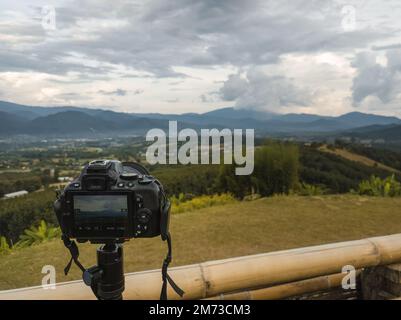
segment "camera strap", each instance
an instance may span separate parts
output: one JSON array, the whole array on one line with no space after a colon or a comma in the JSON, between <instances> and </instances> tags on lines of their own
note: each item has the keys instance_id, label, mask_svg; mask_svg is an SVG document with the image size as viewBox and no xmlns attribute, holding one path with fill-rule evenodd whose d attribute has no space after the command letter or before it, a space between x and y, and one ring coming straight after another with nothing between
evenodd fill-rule
<instances>
[{"instance_id":1,"label":"camera strap","mask_svg":"<svg viewBox=\"0 0 401 320\"><path fill-rule=\"evenodd\" d=\"M162 280L163 282L160 296L160 300L167 300L167 283L171 284L170 285L177 294L181 297L183 297L184 293L184 291L180 288L178 286L172 279L168 274L168 267L172 259L172 250L171 237L169 232L167 232L165 236L166 236L165 239L167 242L168 247L168 251L165 259L164 260L162 270Z\"/></svg>"},{"instance_id":2,"label":"camera strap","mask_svg":"<svg viewBox=\"0 0 401 320\"><path fill-rule=\"evenodd\" d=\"M75 242L63 234L62 239L66 248L70 251L71 257L70 261L64 269L65 276L66 275L68 275L70 269L73 261L74 261L76 265L80 268L83 273L86 269L83 266L78 259L79 257L79 251L78 247Z\"/></svg>"}]
</instances>

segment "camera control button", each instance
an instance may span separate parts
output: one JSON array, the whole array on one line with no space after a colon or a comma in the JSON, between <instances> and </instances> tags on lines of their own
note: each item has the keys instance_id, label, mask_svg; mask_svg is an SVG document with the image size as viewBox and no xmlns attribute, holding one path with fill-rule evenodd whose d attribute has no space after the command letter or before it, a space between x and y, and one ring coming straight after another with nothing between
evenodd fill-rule
<instances>
[{"instance_id":1,"label":"camera control button","mask_svg":"<svg viewBox=\"0 0 401 320\"><path fill-rule=\"evenodd\" d=\"M148 228L148 227L147 225L143 225L139 224L138 226L137 224L137 232L139 233L146 232Z\"/></svg>"},{"instance_id":2,"label":"camera control button","mask_svg":"<svg viewBox=\"0 0 401 320\"><path fill-rule=\"evenodd\" d=\"M152 213L151 210L150 210L146 208L142 208L144 209L140 209L137 214L137 218L140 223L144 223L144 224L149 222L151 218Z\"/></svg>"},{"instance_id":3,"label":"camera control button","mask_svg":"<svg viewBox=\"0 0 401 320\"><path fill-rule=\"evenodd\" d=\"M141 195L136 195L136 203L138 208L140 209L144 207L143 199Z\"/></svg>"},{"instance_id":4,"label":"camera control button","mask_svg":"<svg viewBox=\"0 0 401 320\"><path fill-rule=\"evenodd\" d=\"M134 183L130 182L129 184L128 182L128 187L131 188L134 186Z\"/></svg>"},{"instance_id":5,"label":"camera control button","mask_svg":"<svg viewBox=\"0 0 401 320\"><path fill-rule=\"evenodd\" d=\"M123 183L118 183L117 186L119 188L124 188L125 186L125 184Z\"/></svg>"}]
</instances>

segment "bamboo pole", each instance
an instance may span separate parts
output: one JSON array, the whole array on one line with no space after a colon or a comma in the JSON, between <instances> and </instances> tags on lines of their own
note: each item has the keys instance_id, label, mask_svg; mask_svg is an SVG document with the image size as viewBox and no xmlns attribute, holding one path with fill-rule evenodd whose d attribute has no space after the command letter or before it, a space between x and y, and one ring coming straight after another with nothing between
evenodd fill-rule
<instances>
[{"instance_id":1,"label":"bamboo pole","mask_svg":"<svg viewBox=\"0 0 401 320\"><path fill-rule=\"evenodd\" d=\"M234 293L222 294L218 296L207 298L204 300L274 300L283 299L309 293L324 291L340 287L345 274L342 273L332 275L322 276L310 279L293 282L288 283L271 287L243 291ZM359 275L360 271L356 274Z\"/></svg>"},{"instance_id":2,"label":"bamboo pole","mask_svg":"<svg viewBox=\"0 0 401 320\"><path fill-rule=\"evenodd\" d=\"M185 291L184 299L198 299L216 296L223 293L232 292L254 288L262 288L341 272L344 265L352 265L355 269L401 262L401 234L395 235L309 247L243 257L207 262L194 265L172 268L170 272L171 276ZM30 288L0 292L0 299L93 299L92 293L81 281L59 284L55 290L45 290L40 287ZM126 274L126 289L124 293L124 299L158 299L161 286L161 277L160 270ZM170 299L180 299L170 288L168 294Z\"/></svg>"}]
</instances>

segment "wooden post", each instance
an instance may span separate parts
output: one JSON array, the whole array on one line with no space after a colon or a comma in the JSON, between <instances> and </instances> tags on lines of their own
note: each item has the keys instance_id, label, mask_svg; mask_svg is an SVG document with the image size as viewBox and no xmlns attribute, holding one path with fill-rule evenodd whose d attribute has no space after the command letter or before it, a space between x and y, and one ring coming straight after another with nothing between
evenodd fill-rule
<instances>
[{"instance_id":1,"label":"wooden post","mask_svg":"<svg viewBox=\"0 0 401 320\"><path fill-rule=\"evenodd\" d=\"M394 264L390 265L368 268L364 269L361 276L361 288L362 298L366 300L382 300L393 299L401 297L401 264Z\"/></svg>"}]
</instances>

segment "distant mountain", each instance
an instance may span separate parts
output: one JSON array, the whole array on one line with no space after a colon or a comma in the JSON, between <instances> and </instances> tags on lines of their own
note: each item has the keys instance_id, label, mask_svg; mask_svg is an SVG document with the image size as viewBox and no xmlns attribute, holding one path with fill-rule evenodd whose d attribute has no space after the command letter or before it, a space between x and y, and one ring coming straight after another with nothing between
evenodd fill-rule
<instances>
[{"instance_id":1,"label":"distant mountain","mask_svg":"<svg viewBox=\"0 0 401 320\"><path fill-rule=\"evenodd\" d=\"M29 120L33 119L39 116L40 116L40 110L35 110L38 109L34 107L30 107L17 104L3 101L0 101L0 111L5 112L9 114L13 114L22 118Z\"/></svg>"},{"instance_id":2,"label":"distant mountain","mask_svg":"<svg viewBox=\"0 0 401 320\"><path fill-rule=\"evenodd\" d=\"M401 142L401 124L396 125L394 124L389 125L373 125L365 127L355 129L343 134L351 137L363 139L383 139L387 141L396 141Z\"/></svg>"},{"instance_id":3,"label":"distant mountain","mask_svg":"<svg viewBox=\"0 0 401 320\"><path fill-rule=\"evenodd\" d=\"M101 109L94 109L79 107L67 106L49 107L27 106L19 104L12 103L10 102L0 101L0 111L2 111L20 116L21 117L30 120L40 117L58 113L66 111L78 111L86 113L91 115L95 115L99 112L106 111Z\"/></svg>"},{"instance_id":4,"label":"distant mountain","mask_svg":"<svg viewBox=\"0 0 401 320\"><path fill-rule=\"evenodd\" d=\"M237 120L249 118L259 120L266 120L271 119L278 114L265 111L264 112L247 109L241 109L229 107L215 110L202 114L203 116L208 117L216 118L233 119L237 119Z\"/></svg>"},{"instance_id":5,"label":"distant mountain","mask_svg":"<svg viewBox=\"0 0 401 320\"><path fill-rule=\"evenodd\" d=\"M64 111L35 119L30 122L25 131L28 133L39 134L72 134L78 132L84 133L86 132L90 133L101 132L116 130L118 126L115 122L107 121L100 118L92 116L80 111Z\"/></svg>"},{"instance_id":6,"label":"distant mountain","mask_svg":"<svg viewBox=\"0 0 401 320\"><path fill-rule=\"evenodd\" d=\"M153 128L168 129L168 122L164 120L151 119L136 117L121 113L121 114L108 111L96 112L92 115L81 111L63 111L43 116L30 120L5 112L0 111L0 135L24 134L48 136L68 136L112 134L131 133L142 134ZM180 127L187 124L180 122Z\"/></svg>"},{"instance_id":7,"label":"distant mountain","mask_svg":"<svg viewBox=\"0 0 401 320\"><path fill-rule=\"evenodd\" d=\"M338 117L337 119L342 122L347 124L353 127L359 127L373 125L382 125L397 124L401 124L401 120L395 117L370 114L367 114L359 112L352 112Z\"/></svg>"},{"instance_id":8,"label":"distant mountain","mask_svg":"<svg viewBox=\"0 0 401 320\"><path fill-rule=\"evenodd\" d=\"M297 114L293 113L284 115L267 112L233 108L229 107L215 110L201 114L196 113L170 114L146 113L147 114L114 112L109 110L67 106L63 107L43 107L27 106L0 101L0 135L24 134L39 135L64 135L109 134L129 133L142 134L153 128L168 129L168 120L177 120L180 128L191 128L195 129L206 128L222 128L255 129L257 135L280 134L327 133L353 132L357 134L364 126L366 132L370 131L369 126L396 125L401 125L401 120L397 118L357 112L353 112L337 117L323 116L312 114Z\"/></svg>"},{"instance_id":9,"label":"distant mountain","mask_svg":"<svg viewBox=\"0 0 401 320\"><path fill-rule=\"evenodd\" d=\"M24 128L26 121L25 119L14 114L11 114L6 112L0 111L0 134L18 133L19 132Z\"/></svg>"},{"instance_id":10,"label":"distant mountain","mask_svg":"<svg viewBox=\"0 0 401 320\"><path fill-rule=\"evenodd\" d=\"M332 117L319 116L319 115L300 113L302 114L289 113L291 114L279 115L275 116L274 119L277 120L289 122L300 123L309 123L315 121L321 120L332 119Z\"/></svg>"}]
</instances>

